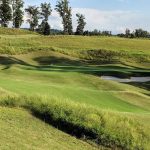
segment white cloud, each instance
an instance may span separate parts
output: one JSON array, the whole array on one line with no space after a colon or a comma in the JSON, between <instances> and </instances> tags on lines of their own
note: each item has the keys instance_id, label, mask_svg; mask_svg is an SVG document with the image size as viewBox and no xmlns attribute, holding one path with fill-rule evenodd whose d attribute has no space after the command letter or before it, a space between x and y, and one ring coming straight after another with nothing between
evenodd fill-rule
<instances>
[{"instance_id":1,"label":"white cloud","mask_svg":"<svg viewBox=\"0 0 150 150\"><path fill-rule=\"evenodd\" d=\"M91 29L91 30L95 29L106 30L111 30L114 32L123 32L126 28L130 28L131 30L137 28L144 28L149 29L148 26L145 25L145 23L147 20L148 19L139 12L127 11L116 10L114 11L101 11L96 9L78 8L74 8L73 10L73 14L79 12L85 15L87 23L86 29ZM150 23L149 26L150 28ZM150 21L150 18L149 19Z\"/></svg>"},{"instance_id":2,"label":"white cloud","mask_svg":"<svg viewBox=\"0 0 150 150\"><path fill-rule=\"evenodd\" d=\"M147 30L150 30L150 23L148 24L146 24L147 20L150 20L150 18L148 15L147 17L140 13L141 12L125 11L118 10L112 11L102 11L97 9L83 8L73 8L73 12L72 10L73 16L73 26L75 31L76 25L76 13L81 13L85 15L86 20L87 24L86 26L86 30L92 30L96 29L103 30L110 30L114 32L114 33L123 32L126 28L130 28L132 30L136 28L143 28ZM53 10L52 15L49 20L49 24L50 23L52 28L61 29L63 28L61 19L58 14L55 10ZM27 26L25 22L24 26Z\"/></svg>"}]
</instances>

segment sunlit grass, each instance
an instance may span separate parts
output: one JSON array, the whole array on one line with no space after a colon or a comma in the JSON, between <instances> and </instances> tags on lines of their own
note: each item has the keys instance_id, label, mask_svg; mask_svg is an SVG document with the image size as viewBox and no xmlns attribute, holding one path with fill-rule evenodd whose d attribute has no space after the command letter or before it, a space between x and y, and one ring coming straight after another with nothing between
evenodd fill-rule
<instances>
[{"instance_id":1,"label":"sunlit grass","mask_svg":"<svg viewBox=\"0 0 150 150\"><path fill-rule=\"evenodd\" d=\"M10 29L8 30L0 28L0 106L0 116L2 113L3 119L0 118L0 126L6 131L0 133L2 139L0 143L0 148L5 149L16 145L20 148L23 146L29 146L27 142L28 137L31 138L31 145L33 146L47 149L48 146L53 149L60 149L60 144L55 144L59 134L62 139L67 138L71 145L67 144L64 140L60 140L61 145L66 149L76 145L76 149L93 149L95 148L75 140L76 144L73 144L74 141L71 136L67 137L55 129L47 126L45 130L45 136L39 136L42 134L39 129L43 127L42 121L34 119L36 117L72 135L76 135L79 138L90 141L106 147L117 148L115 147L134 150L148 150L149 144L149 124L150 102L148 84L134 84L132 85L103 80L99 77L102 75L112 75L121 77L140 76L148 76L150 72L149 68L150 60L150 52L149 54L150 41L143 39L128 39L113 37L92 37L70 36L52 36L46 37L38 35L28 31ZM14 132L11 133L20 142L16 143L12 140L7 147L3 146L6 141L3 137L8 136L10 139L11 134L9 124L6 123L11 117L13 118ZM48 130L56 132L50 144ZM25 127L28 123L29 117L32 119L29 131ZM45 147L39 146L46 142L48 143ZM34 136L28 134L30 132L35 135L35 141L33 140ZM27 124L23 121L21 124L22 119L27 120ZM14 134L17 130L19 130L19 134ZM40 138L38 144L36 137ZM25 139L22 143L19 139ZM23 125L22 133L20 130ZM37 122L37 128L34 126ZM27 134L23 134L25 131Z\"/></svg>"},{"instance_id":2,"label":"sunlit grass","mask_svg":"<svg viewBox=\"0 0 150 150\"><path fill-rule=\"evenodd\" d=\"M6 97L3 97L0 101L0 106L16 107L20 107L25 108L32 111L35 116L45 120L50 123L62 130L66 130L69 134L71 132L75 135L80 137L85 136L85 138L90 138L98 144L108 147L113 147L111 148L117 147L129 149L134 150L135 148L142 149L146 149L148 145L149 133L148 129L144 126L131 115L129 114L120 113L109 111L101 110L95 107L87 106L89 105L71 102L67 100L63 100L55 98L50 99L39 97L14 96L9 96L6 92Z\"/></svg>"}]
</instances>

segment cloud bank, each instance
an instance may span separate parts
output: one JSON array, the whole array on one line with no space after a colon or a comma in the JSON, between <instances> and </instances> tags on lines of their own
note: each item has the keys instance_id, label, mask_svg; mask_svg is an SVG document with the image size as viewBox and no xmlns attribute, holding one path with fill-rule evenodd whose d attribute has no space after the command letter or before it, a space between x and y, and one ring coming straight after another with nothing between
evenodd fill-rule
<instances>
[{"instance_id":1,"label":"cloud bank","mask_svg":"<svg viewBox=\"0 0 150 150\"><path fill-rule=\"evenodd\" d=\"M145 15L140 12L128 11L117 10L111 11L102 11L97 9L85 8L73 8L72 12L73 14L73 25L74 31L76 28L76 13L81 13L85 15L86 20L87 24L86 26L86 30L92 30L96 29L103 30L110 30L114 32L112 33L117 33L124 32L126 28L131 28L129 29L133 30L136 28L142 28L150 31L150 22L149 24L145 24L145 22L149 22L146 20L150 20L150 17L148 16L143 16ZM52 15L49 19L49 22L52 28L58 29L62 29L62 23L61 19L56 11L54 11L53 10ZM28 24L24 23L23 27L27 27L27 25Z\"/></svg>"}]
</instances>

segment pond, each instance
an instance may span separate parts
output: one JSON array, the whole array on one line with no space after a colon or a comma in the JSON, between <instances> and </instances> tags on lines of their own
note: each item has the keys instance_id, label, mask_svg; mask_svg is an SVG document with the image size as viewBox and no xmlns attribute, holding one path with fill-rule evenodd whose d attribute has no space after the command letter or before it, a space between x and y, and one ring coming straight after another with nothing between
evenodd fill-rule
<instances>
[{"instance_id":1,"label":"pond","mask_svg":"<svg viewBox=\"0 0 150 150\"><path fill-rule=\"evenodd\" d=\"M110 80L124 83L137 82L141 83L148 82L150 81L150 77L136 77L124 78L120 78L112 76L101 76L101 79L108 80Z\"/></svg>"}]
</instances>

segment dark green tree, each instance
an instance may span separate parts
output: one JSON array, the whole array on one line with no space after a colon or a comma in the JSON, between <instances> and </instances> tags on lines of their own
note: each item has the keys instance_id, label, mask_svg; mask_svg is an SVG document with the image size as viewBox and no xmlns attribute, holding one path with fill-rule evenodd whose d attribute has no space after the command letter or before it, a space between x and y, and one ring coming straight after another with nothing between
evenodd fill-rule
<instances>
[{"instance_id":1,"label":"dark green tree","mask_svg":"<svg viewBox=\"0 0 150 150\"><path fill-rule=\"evenodd\" d=\"M47 22L49 17L50 16L52 12L51 5L50 3L41 3L41 16L43 19L43 21Z\"/></svg>"},{"instance_id":2,"label":"dark green tree","mask_svg":"<svg viewBox=\"0 0 150 150\"><path fill-rule=\"evenodd\" d=\"M8 27L9 20L10 22L12 18L12 11L10 6L11 2L10 0L0 0L0 18L1 26L4 27Z\"/></svg>"},{"instance_id":3,"label":"dark green tree","mask_svg":"<svg viewBox=\"0 0 150 150\"><path fill-rule=\"evenodd\" d=\"M43 34L46 35L50 35L50 24L49 26L48 22L45 22L44 30Z\"/></svg>"},{"instance_id":4,"label":"dark green tree","mask_svg":"<svg viewBox=\"0 0 150 150\"><path fill-rule=\"evenodd\" d=\"M49 35L50 33L50 26L48 22L48 19L51 14L52 11L50 3L41 3L41 10L40 14L42 19L43 19L41 24L39 26L39 32L45 35Z\"/></svg>"},{"instance_id":5,"label":"dark green tree","mask_svg":"<svg viewBox=\"0 0 150 150\"><path fill-rule=\"evenodd\" d=\"M24 13L22 9L24 5L24 2L21 0L12 0L12 4L13 16L13 26L16 28L20 28L21 24L22 26L23 21L23 17Z\"/></svg>"},{"instance_id":6,"label":"dark green tree","mask_svg":"<svg viewBox=\"0 0 150 150\"><path fill-rule=\"evenodd\" d=\"M125 37L128 38L131 36L130 29L127 28L125 31Z\"/></svg>"},{"instance_id":7,"label":"dark green tree","mask_svg":"<svg viewBox=\"0 0 150 150\"><path fill-rule=\"evenodd\" d=\"M34 31L38 25L39 20L40 16L39 8L35 6L27 6L29 7L24 10L27 12L28 16L27 22L30 24L30 30Z\"/></svg>"},{"instance_id":8,"label":"dark green tree","mask_svg":"<svg viewBox=\"0 0 150 150\"><path fill-rule=\"evenodd\" d=\"M72 10L71 8L72 7L68 8L67 17L67 22L68 34L71 35L73 34L73 30L72 21L72 12L71 14Z\"/></svg>"},{"instance_id":9,"label":"dark green tree","mask_svg":"<svg viewBox=\"0 0 150 150\"><path fill-rule=\"evenodd\" d=\"M38 32L41 34L47 35L51 35L50 34L51 29L49 23L44 21L42 21L38 28Z\"/></svg>"},{"instance_id":10,"label":"dark green tree","mask_svg":"<svg viewBox=\"0 0 150 150\"><path fill-rule=\"evenodd\" d=\"M79 35L83 35L85 26L86 24L84 15L80 14L76 14L76 15L78 19L77 18L78 26L77 24L76 34Z\"/></svg>"},{"instance_id":11,"label":"dark green tree","mask_svg":"<svg viewBox=\"0 0 150 150\"><path fill-rule=\"evenodd\" d=\"M62 19L63 29L64 34L72 34L73 30L72 32L72 18L71 18L72 16L71 11L71 7L69 7L69 1L67 0L60 0L56 2L58 3L57 4L55 9L59 14Z\"/></svg>"},{"instance_id":12,"label":"dark green tree","mask_svg":"<svg viewBox=\"0 0 150 150\"><path fill-rule=\"evenodd\" d=\"M148 31L146 31L142 29L136 29L134 33L136 35L134 36L138 38L143 37L148 37L149 35Z\"/></svg>"}]
</instances>

